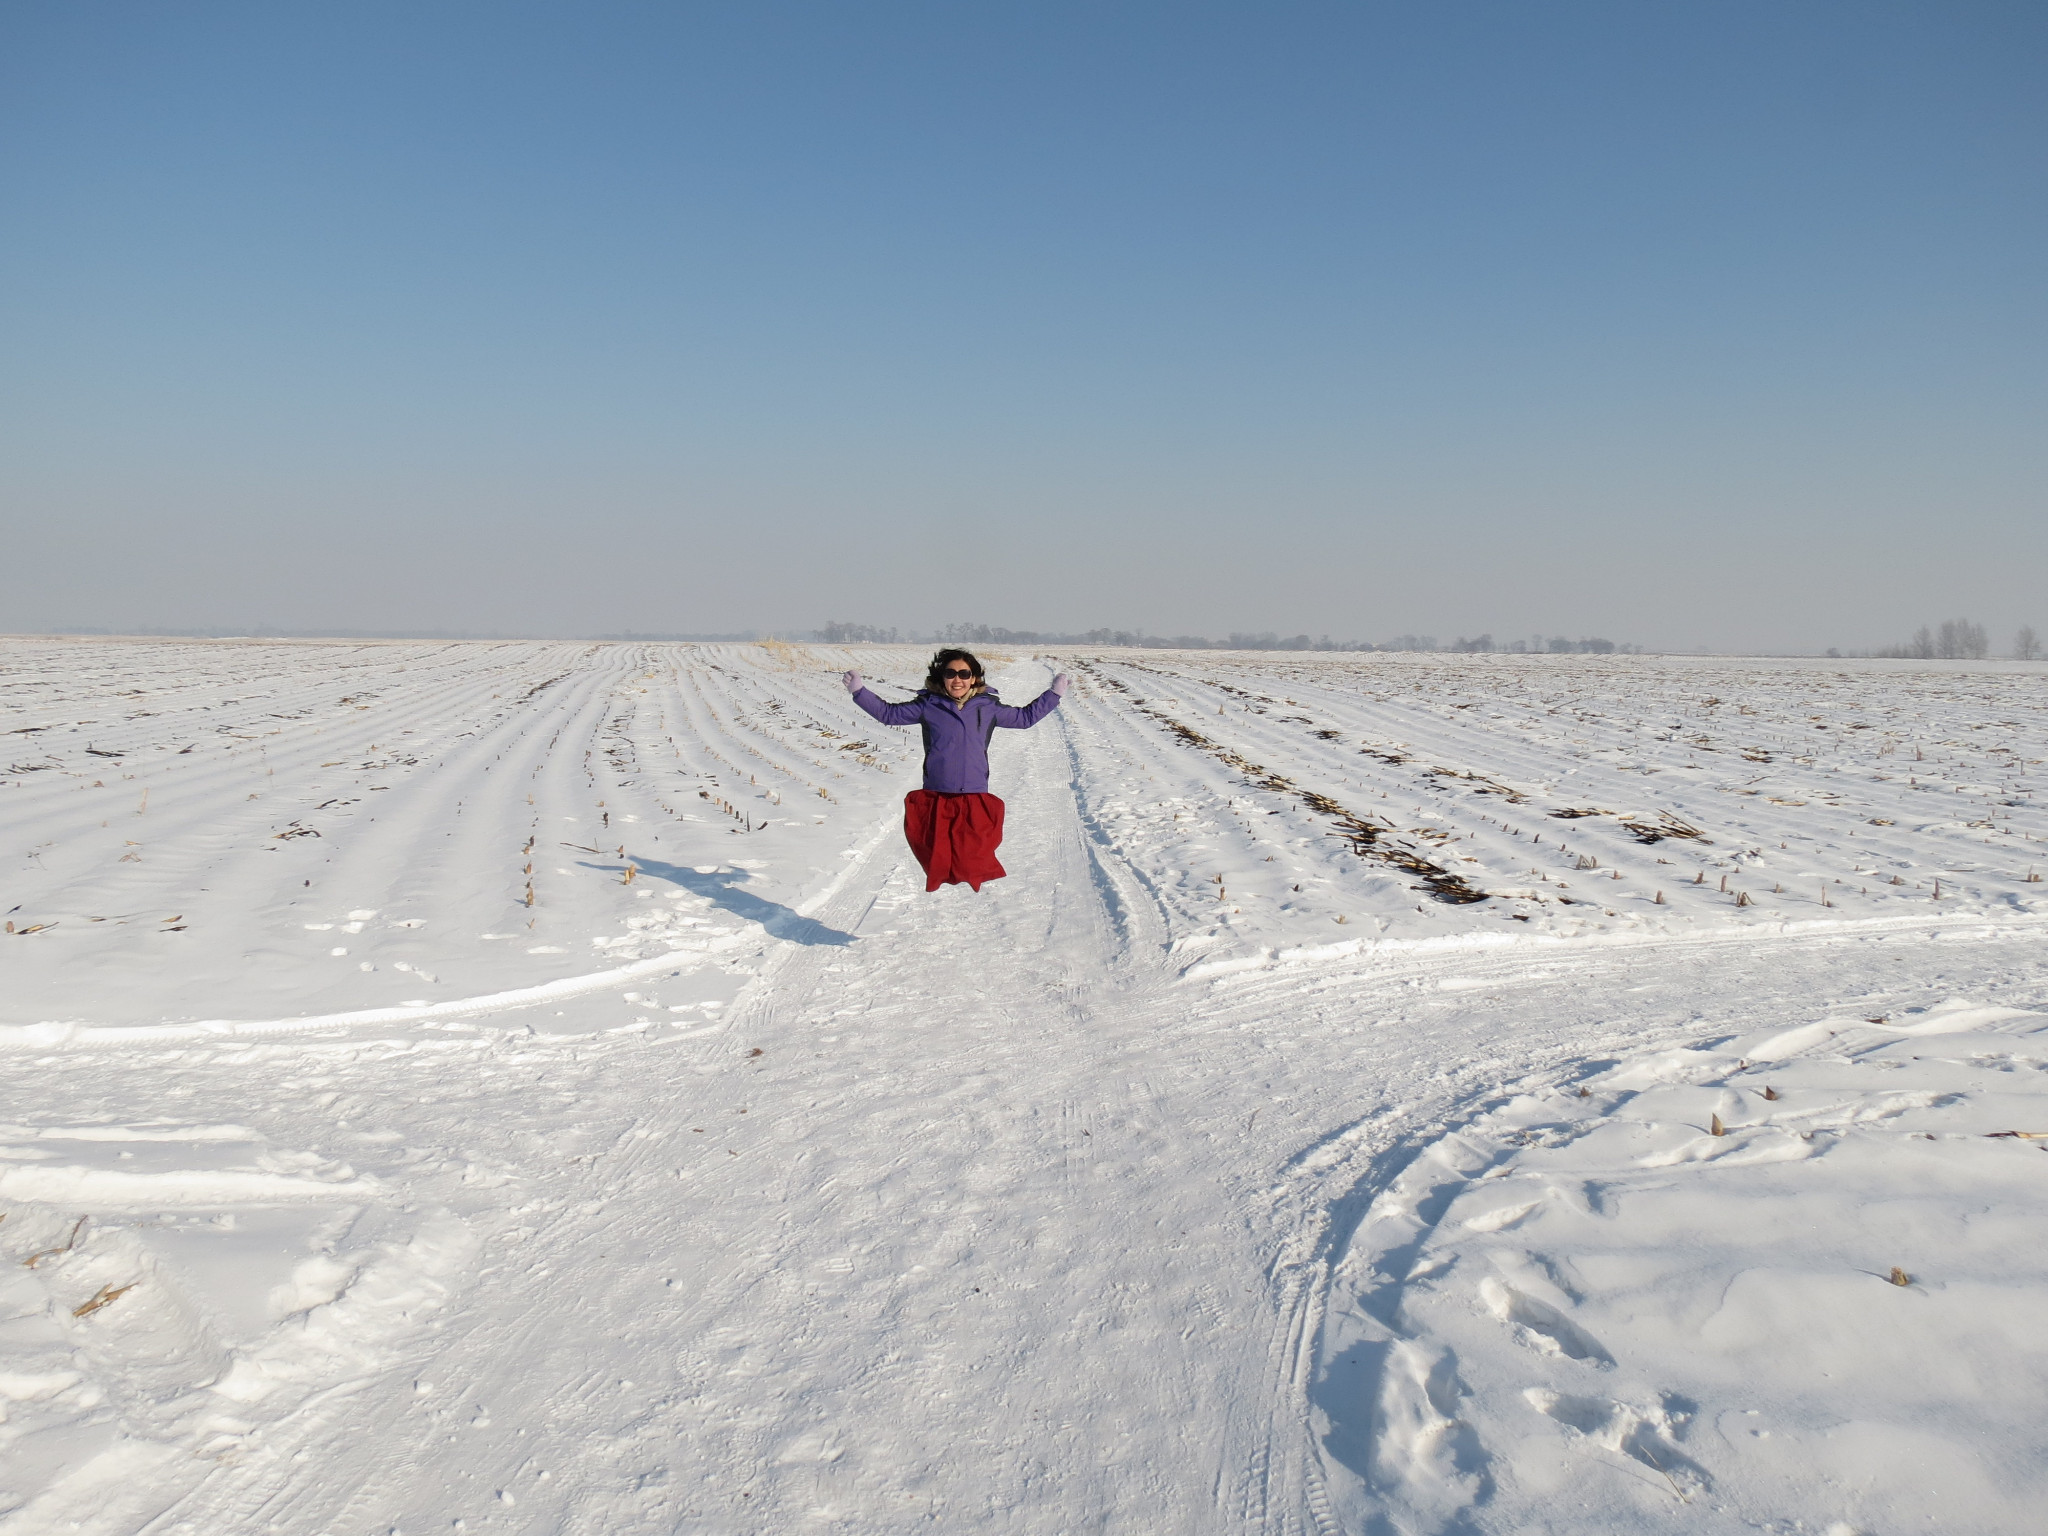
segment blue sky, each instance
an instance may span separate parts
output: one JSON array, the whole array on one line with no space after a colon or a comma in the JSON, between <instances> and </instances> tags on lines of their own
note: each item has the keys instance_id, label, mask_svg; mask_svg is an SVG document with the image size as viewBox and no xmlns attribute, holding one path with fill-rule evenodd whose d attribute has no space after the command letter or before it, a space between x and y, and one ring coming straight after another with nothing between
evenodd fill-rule
<instances>
[{"instance_id":1,"label":"blue sky","mask_svg":"<svg viewBox=\"0 0 2048 1536\"><path fill-rule=\"evenodd\" d=\"M2034 3L1156 4L89 3L0 5L0 529L0 628L253 625L540 631L806 629L834 617L920 628L949 622L1190 632L1602 634L1664 648L1799 649L1880 644L1949 614L2045 628L2048 11Z\"/></svg>"}]
</instances>

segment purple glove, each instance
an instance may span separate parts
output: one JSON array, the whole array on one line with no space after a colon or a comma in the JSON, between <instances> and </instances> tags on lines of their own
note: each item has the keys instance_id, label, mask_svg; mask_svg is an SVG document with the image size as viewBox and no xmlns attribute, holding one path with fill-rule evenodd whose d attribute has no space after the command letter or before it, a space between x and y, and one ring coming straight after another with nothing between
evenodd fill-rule
<instances>
[{"instance_id":1,"label":"purple glove","mask_svg":"<svg viewBox=\"0 0 2048 1536\"><path fill-rule=\"evenodd\" d=\"M864 685L863 676L856 670L848 670L842 676L842 683L850 694L857 693Z\"/></svg>"},{"instance_id":2,"label":"purple glove","mask_svg":"<svg viewBox=\"0 0 2048 1536\"><path fill-rule=\"evenodd\" d=\"M1054 677L1049 689L1057 696L1064 697L1071 685L1071 680L1067 674L1062 673Z\"/></svg>"}]
</instances>

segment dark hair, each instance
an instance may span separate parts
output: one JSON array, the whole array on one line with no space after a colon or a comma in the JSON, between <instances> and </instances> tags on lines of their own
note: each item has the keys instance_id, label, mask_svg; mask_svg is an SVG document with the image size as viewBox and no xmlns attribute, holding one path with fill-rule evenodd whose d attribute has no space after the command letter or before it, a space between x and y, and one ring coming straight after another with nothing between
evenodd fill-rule
<instances>
[{"instance_id":1,"label":"dark hair","mask_svg":"<svg viewBox=\"0 0 2048 1536\"><path fill-rule=\"evenodd\" d=\"M983 665L971 652L956 648L944 648L935 653L929 668L925 686L929 692L941 695L946 693L944 671L954 662L964 662L972 669L976 693L985 687Z\"/></svg>"}]
</instances>

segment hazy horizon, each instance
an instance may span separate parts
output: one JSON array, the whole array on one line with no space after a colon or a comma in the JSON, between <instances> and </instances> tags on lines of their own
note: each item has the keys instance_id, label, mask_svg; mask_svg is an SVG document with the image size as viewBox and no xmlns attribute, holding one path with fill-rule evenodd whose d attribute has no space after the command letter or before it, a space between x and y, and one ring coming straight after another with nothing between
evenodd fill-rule
<instances>
[{"instance_id":1,"label":"hazy horizon","mask_svg":"<svg viewBox=\"0 0 2048 1536\"><path fill-rule=\"evenodd\" d=\"M1014 633L1001 629L996 635L900 632L885 637L837 637L823 627L704 632L633 631L580 633L326 627L137 625L52 627L47 629L0 631L0 638L264 642L411 642L636 644L779 643L833 647L898 646L922 650L946 644L988 649L1042 646L1057 648L1266 651L1346 656L1385 654L1499 655L1503 656L1598 655L1912 661L2045 661L2042 643L2029 627L2007 640L1992 640L1982 653L1932 651L1924 655L1911 654L1912 635L1883 646L1811 650L1658 648L1602 636L1461 636L1407 635L1373 638L1271 632L1168 636L1136 631L1099 629L1091 633ZM1924 640L1929 626L1918 626Z\"/></svg>"},{"instance_id":2,"label":"hazy horizon","mask_svg":"<svg viewBox=\"0 0 2048 1536\"><path fill-rule=\"evenodd\" d=\"M161 7L116 0L0 17L0 402L0 630L248 627L558 633L813 631L830 615L928 633L960 621L1067 633L1107 625L1162 634L1602 636L1657 651L1820 653L1892 646L1944 616L1971 615L2002 654L2021 625L2048 630L2044 310L2047 11L2016 3L1891 6L1386 5L676 8L635 3Z\"/></svg>"}]
</instances>

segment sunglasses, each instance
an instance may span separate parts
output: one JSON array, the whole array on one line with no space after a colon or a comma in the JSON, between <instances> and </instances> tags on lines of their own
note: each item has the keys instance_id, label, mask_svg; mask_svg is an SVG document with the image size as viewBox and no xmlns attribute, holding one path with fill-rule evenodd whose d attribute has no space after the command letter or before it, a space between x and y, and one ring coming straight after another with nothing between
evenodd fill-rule
<instances>
[{"instance_id":1,"label":"sunglasses","mask_svg":"<svg viewBox=\"0 0 2048 1536\"><path fill-rule=\"evenodd\" d=\"M970 670L957 668L945 670L941 675L948 678L973 678L976 674Z\"/></svg>"}]
</instances>

